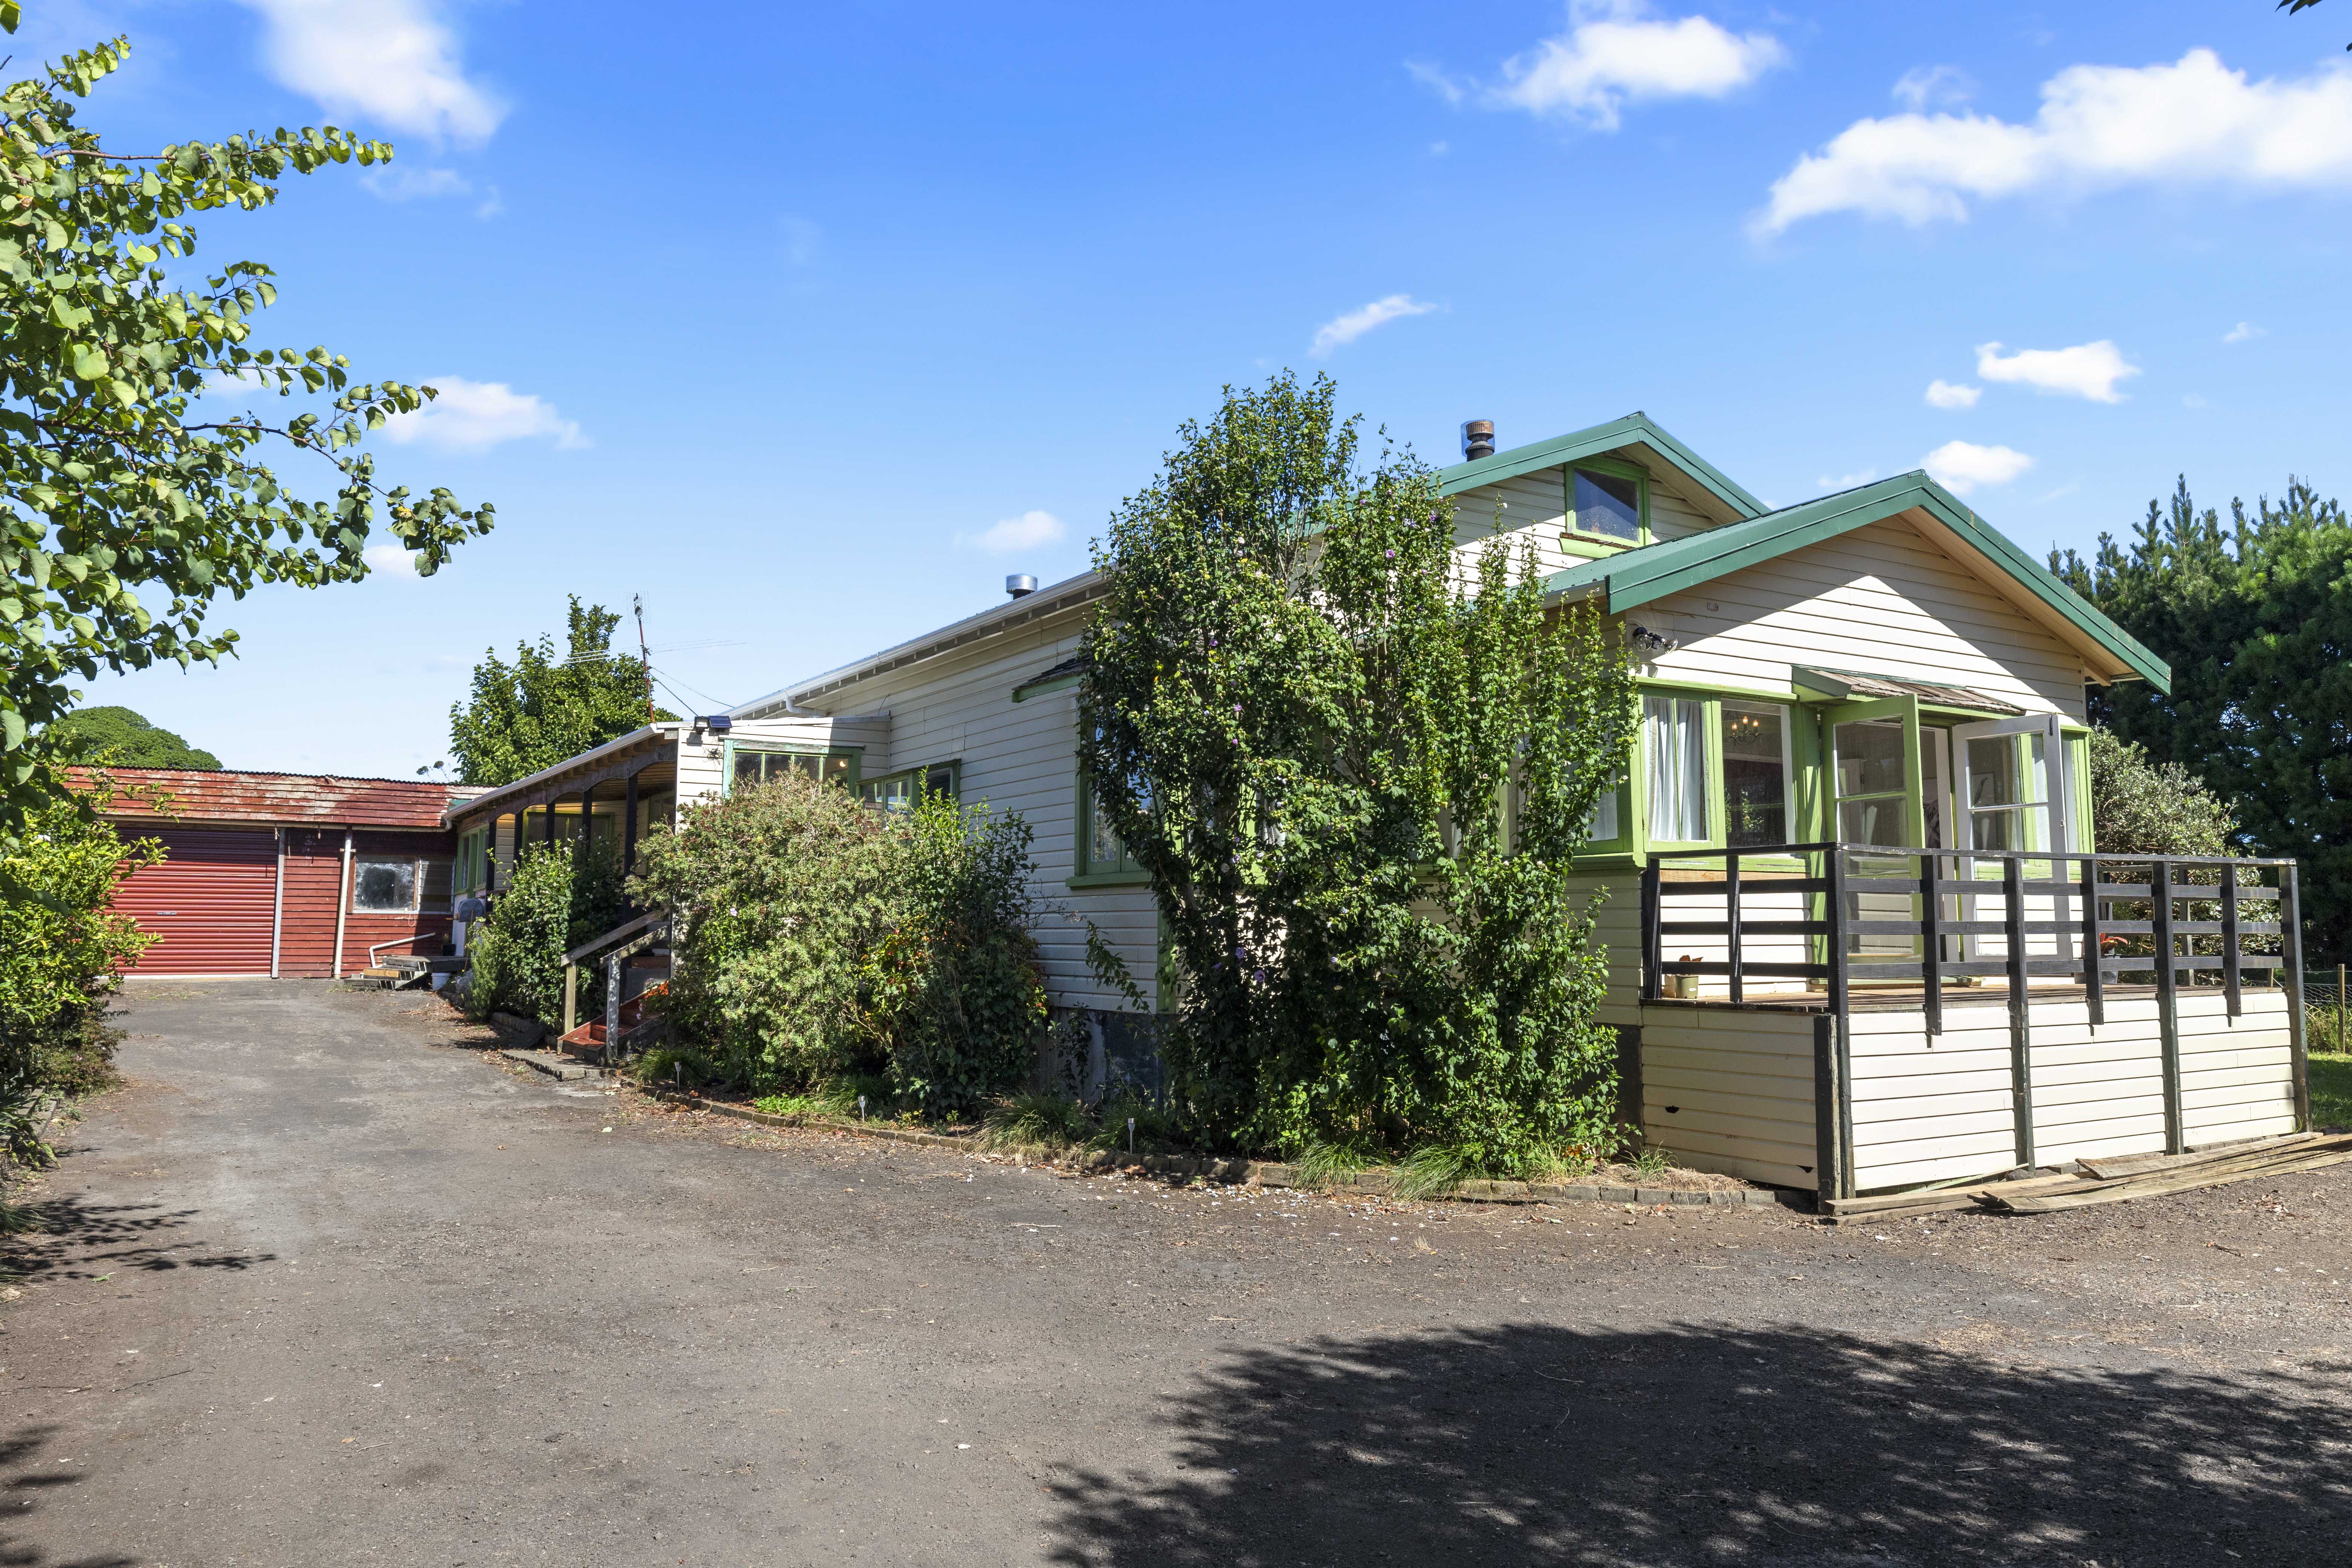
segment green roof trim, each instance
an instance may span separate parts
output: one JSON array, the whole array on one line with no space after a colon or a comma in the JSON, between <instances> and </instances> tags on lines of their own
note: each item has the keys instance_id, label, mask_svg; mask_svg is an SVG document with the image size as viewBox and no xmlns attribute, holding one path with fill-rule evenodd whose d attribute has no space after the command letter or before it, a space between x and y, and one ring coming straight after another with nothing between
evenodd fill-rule
<instances>
[{"instance_id":1,"label":"green roof trim","mask_svg":"<svg viewBox=\"0 0 2352 1568\"><path fill-rule=\"evenodd\" d=\"M1612 422L1439 469L1441 494L1450 496L1534 472L1614 451L1639 441L1652 447L1741 517L1753 518L1769 510L1766 505L1640 411Z\"/></svg>"},{"instance_id":2,"label":"green roof trim","mask_svg":"<svg viewBox=\"0 0 2352 1568\"><path fill-rule=\"evenodd\" d=\"M1622 612L1916 508L1928 513L2023 586L2133 674L2169 694L2170 668L1925 474L1915 471L1683 538L1663 542L1570 567L1546 580L1548 593L1574 592L1601 586L1611 612Z\"/></svg>"}]
</instances>

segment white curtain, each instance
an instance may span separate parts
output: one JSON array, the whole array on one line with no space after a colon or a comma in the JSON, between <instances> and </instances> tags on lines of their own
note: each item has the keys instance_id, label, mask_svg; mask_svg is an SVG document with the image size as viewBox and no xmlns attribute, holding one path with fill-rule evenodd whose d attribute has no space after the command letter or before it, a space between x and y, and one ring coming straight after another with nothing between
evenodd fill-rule
<instances>
[{"instance_id":1,"label":"white curtain","mask_svg":"<svg viewBox=\"0 0 2352 1568\"><path fill-rule=\"evenodd\" d=\"M1703 729L1704 705L1699 700L1652 697L1644 698L1644 726L1648 746L1649 790L1649 838L1655 842L1703 843L1707 840L1706 779Z\"/></svg>"}]
</instances>

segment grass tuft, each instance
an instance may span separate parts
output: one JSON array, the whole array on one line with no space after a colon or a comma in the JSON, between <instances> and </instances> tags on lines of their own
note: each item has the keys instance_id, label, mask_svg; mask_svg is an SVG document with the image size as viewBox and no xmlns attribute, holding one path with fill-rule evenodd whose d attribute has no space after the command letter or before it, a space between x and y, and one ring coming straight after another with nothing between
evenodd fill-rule
<instances>
[{"instance_id":1,"label":"grass tuft","mask_svg":"<svg viewBox=\"0 0 2352 1568\"><path fill-rule=\"evenodd\" d=\"M1637 1177L1656 1178L1662 1176L1675 1165L1668 1151L1659 1146L1646 1144L1633 1155L1632 1163Z\"/></svg>"},{"instance_id":2,"label":"grass tuft","mask_svg":"<svg viewBox=\"0 0 2352 1568\"><path fill-rule=\"evenodd\" d=\"M1294 1186L1310 1190L1322 1190L1349 1185L1370 1163L1360 1151L1352 1147L1319 1142L1308 1142L1286 1162Z\"/></svg>"},{"instance_id":3,"label":"grass tuft","mask_svg":"<svg viewBox=\"0 0 2352 1568\"><path fill-rule=\"evenodd\" d=\"M1015 1096L992 1107L984 1117L981 1139L982 1147L992 1152L1038 1150L1057 1152L1085 1141L1095 1131L1091 1115L1082 1102L1055 1095L1031 1093Z\"/></svg>"},{"instance_id":4,"label":"grass tuft","mask_svg":"<svg viewBox=\"0 0 2352 1568\"><path fill-rule=\"evenodd\" d=\"M654 1048L635 1058L628 1069L639 1083L651 1087L697 1089L717 1082L724 1075L705 1054L688 1048L664 1046Z\"/></svg>"},{"instance_id":5,"label":"grass tuft","mask_svg":"<svg viewBox=\"0 0 2352 1568\"><path fill-rule=\"evenodd\" d=\"M1468 1153L1456 1146L1430 1144L1415 1150L1396 1166L1395 1195L1409 1201L1433 1199L1451 1194L1477 1173Z\"/></svg>"}]
</instances>

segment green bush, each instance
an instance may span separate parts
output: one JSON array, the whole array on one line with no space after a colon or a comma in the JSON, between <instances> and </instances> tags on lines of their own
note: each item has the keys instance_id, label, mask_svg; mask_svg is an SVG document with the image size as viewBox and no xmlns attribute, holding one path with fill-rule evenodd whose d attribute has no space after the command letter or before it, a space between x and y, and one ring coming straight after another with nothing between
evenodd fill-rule
<instances>
[{"instance_id":1,"label":"green bush","mask_svg":"<svg viewBox=\"0 0 2352 1568\"><path fill-rule=\"evenodd\" d=\"M993 820L984 805L966 811L945 796L929 795L919 805L893 847L893 920L861 974L867 1033L885 1060L895 1099L931 1118L963 1116L1030 1072L1048 1010L1035 943L1030 935L1031 829L1017 816Z\"/></svg>"},{"instance_id":2,"label":"green bush","mask_svg":"<svg viewBox=\"0 0 2352 1568\"><path fill-rule=\"evenodd\" d=\"M572 843L526 846L486 923L469 935L468 954L472 961L464 998L468 1013L478 1019L495 1011L513 1012L558 1026L562 1017L564 953L620 924L626 916L616 858L608 844L581 851ZM577 1005L583 1017L601 1016L603 988L602 966L587 964L580 972Z\"/></svg>"},{"instance_id":3,"label":"green bush","mask_svg":"<svg viewBox=\"0 0 2352 1568\"><path fill-rule=\"evenodd\" d=\"M653 1087L698 1089L722 1081L724 1074L704 1053L688 1048L666 1046L645 1052L630 1064L629 1072L638 1083Z\"/></svg>"},{"instance_id":4,"label":"green bush","mask_svg":"<svg viewBox=\"0 0 2352 1568\"><path fill-rule=\"evenodd\" d=\"M108 1023L108 1000L121 988L120 972L157 939L110 908L116 888L131 871L163 859L163 847L153 838L125 844L110 826L87 814L79 802L63 800L32 813L16 849L0 858L0 1126L7 1158L29 1163L47 1163L29 1116L32 1105L48 1093L84 1094L110 1086L115 1078L111 1058L119 1035Z\"/></svg>"},{"instance_id":5,"label":"green bush","mask_svg":"<svg viewBox=\"0 0 2352 1568\"><path fill-rule=\"evenodd\" d=\"M2230 805L2180 763L2153 762L2144 745L2124 740L2104 727L2094 727L2089 735L2090 784L2096 847L2101 853L2228 856L2239 825Z\"/></svg>"},{"instance_id":6,"label":"green bush","mask_svg":"<svg viewBox=\"0 0 2352 1568\"><path fill-rule=\"evenodd\" d=\"M1024 822L931 795L912 813L883 815L840 789L791 773L688 807L677 830L648 836L632 889L642 902L671 908L676 969L664 1012L677 1037L697 1042L756 1092L800 1091L825 1082L868 1097L868 1115L961 1116L1026 1075L1045 1018L1045 995L1028 926L1029 830Z\"/></svg>"}]
</instances>

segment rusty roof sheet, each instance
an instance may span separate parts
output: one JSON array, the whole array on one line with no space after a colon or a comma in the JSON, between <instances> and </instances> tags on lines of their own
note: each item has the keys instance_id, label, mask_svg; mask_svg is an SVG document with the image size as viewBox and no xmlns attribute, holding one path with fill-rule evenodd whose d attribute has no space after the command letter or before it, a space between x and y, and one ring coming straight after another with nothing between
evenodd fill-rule
<instances>
[{"instance_id":1,"label":"rusty roof sheet","mask_svg":"<svg viewBox=\"0 0 2352 1568\"><path fill-rule=\"evenodd\" d=\"M1798 685L1852 698L1875 698L1910 696L1933 705L2014 716L2026 710L2009 700L1965 688L1895 678L1878 674L1796 665L1792 677Z\"/></svg>"},{"instance_id":2,"label":"rusty roof sheet","mask_svg":"<svg viewBox=\"0 0 2352 1568\"><path fill-rule=\"evenodd\" d=\"M160 802L117 796L100 809L108 816L129 819L247 823L274 826L326 826L439 830L444 811L455 801L479 792L478 787L421 780L397 780L303 773L180 769L112 768L104 771L121 785L169 797ZM74 769L76 783L86 783L89 770Z\"/></svg>"}]
</instances>

